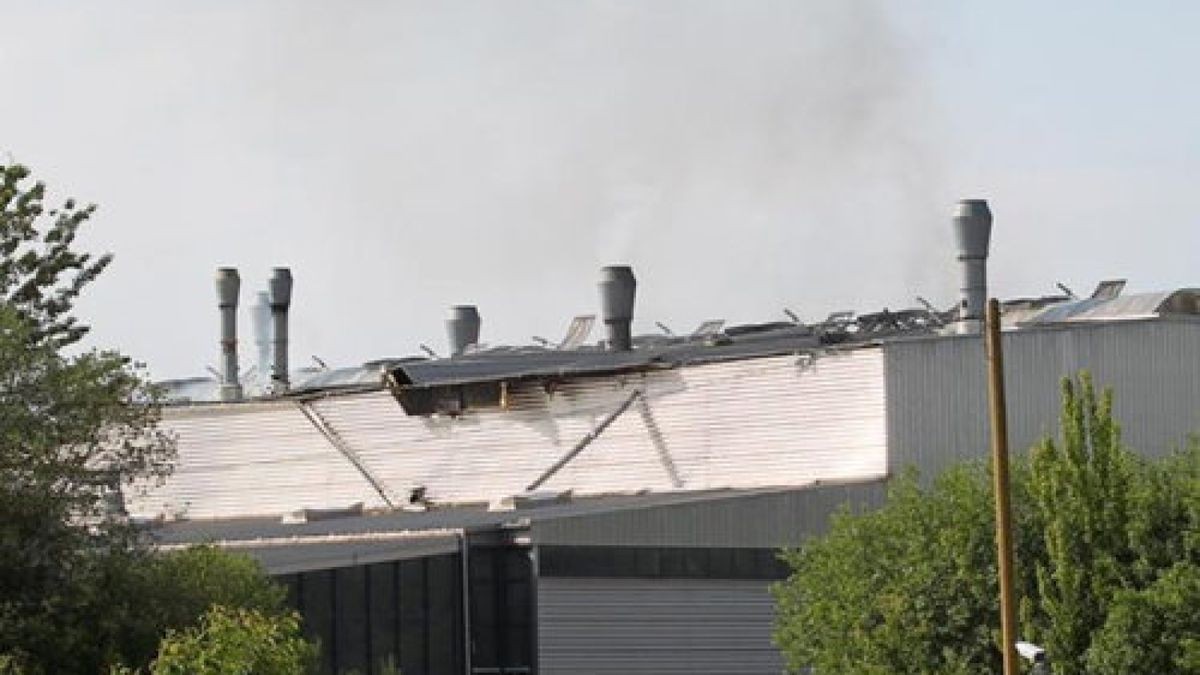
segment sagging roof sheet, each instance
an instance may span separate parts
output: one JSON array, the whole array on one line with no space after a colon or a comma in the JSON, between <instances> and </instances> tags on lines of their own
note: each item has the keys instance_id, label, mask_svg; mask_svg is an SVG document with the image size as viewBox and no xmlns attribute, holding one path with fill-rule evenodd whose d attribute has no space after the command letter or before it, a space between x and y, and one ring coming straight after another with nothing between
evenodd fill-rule
<instances>
[{"instance_id":1,"label":"sagging roof sheet","mask_svg":"<svg viewBox=\"0 0 1200 675\"><path fill-rule=\"evenodd\" d=\"M1142 319L1171 315L1200 315L1200 289L1182 289L1173 291L1135 294L1106 298L1089 298L1056 304L1024 320L1025 324L1038 324L1080 321L1104 321Z\"/></svg>"},{"instance_id":2,"label":"sagging roof sheet","mask_svg":"<svg viewBox=\"0 0 1200 675\"><path fill-rule=\"evenodd\" d=\"M718 342L710 342L681 339L639 339L635 350L619 352L590 349L562 350L531 348L489 350L448 359L412 361L396 365L388 374L393 386L417 388L460 385L473 383L563 377L594 376L671 367L688 364L712 363L730 360L783 354L816 348L828 341L801 326L746 334Z\"/></svg>"},{"instance_id":3,"label":"sagging roof sheet","mask_svg":"<svg viewBox=\"0 0 1200 675\"><path fill-rule=\"evenodd\" d=\"M522 381L506 386L506 407L459 414L409 416L390 392L379 390L297 399L285 398L234 405L181 406L164 412L163 428L176 436L178 457L176 472L163 485L139 485L125 495L128 512L137 518L200 519L289 513L301 508L326 509L362 502L367 509L423 499L439 505L494 501L532 489L571 490L577 495L625 493L641 490L741 488L853 479L878 473L886 463L883 355L879 349L847 349L812 357L783 355L640 372L630 376L566 378L560 382ZM576 447L584 447L540 488L529 487ZM598 424L616 413L599 434Z\"/></svg>"}]
</instances>

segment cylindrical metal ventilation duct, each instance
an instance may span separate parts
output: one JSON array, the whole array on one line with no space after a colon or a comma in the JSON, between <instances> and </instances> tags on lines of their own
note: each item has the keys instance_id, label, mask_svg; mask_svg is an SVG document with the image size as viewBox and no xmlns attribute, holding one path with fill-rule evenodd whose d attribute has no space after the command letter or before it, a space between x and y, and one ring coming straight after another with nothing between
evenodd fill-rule
<instances>
[{"instance_id":1,"label":"cylindrical metal ventilation duct","mask_svg":"<svg viewBox=\"0 0 1200 675\"><path fill-rule=\"evenodd\" d=\"M992 216L986 200L973 199L959 201L953 220L961 274L959 314L957 327L959 333L976 333L982 329L987 293L987 275L986 268L992 223Z\"/></svg>"},{"instance_id":2,"label":"cylindrical metal ventilation duct","mask_svg":"<svg viewBox=\"0 0 1200 675\"><path fill-rule=\"evenodd\" d=\"M240 280L238 271L234 268L218 268L216 275L216 288L220 318L220 347L221 351L219 395L222 401L236 401L242 399L242 390L238 377L237 331L236 323Z\"/></svg>"},{"instance_id":3,"label":"cylindrical metal ventilation duct","mask_svg":"<svg viewBox=\"0 0 1200 675\"><path fill-rule=\"evenodd\" d=\"M269 379L271 370L272 336L272 313L270 303L270 293L261 291L256 294L256 302L251 308L251 321L255 341L257 377L260 382Z\"/></svg>"},{"instance_id":4,"label":"cylindrical metal ventilation duct","mask_svg":"<svg viewBox=\"0 0 1200 675\"><path fill-rule=\"evenodd\" d=\"M270 305L272 318L272 352L271 383L276 392L285 392L289 385L288 360L288 313L291 301L293 281L289 268L274 268L268 284Z\"/></svg>"},{"instance_id":5,"label":"cylindrical metal ventilation duct","mask_svg":"<svg viewBox=\"0 0 1200 675\"><path fill-rule=\"evenodd\" d=\"M477 344L479 339L481 323L481 319L477 308L472 305L460 305L451 307L446 323L450 352L453 357L463 354L468 346Z\"/></svg>"},{"instance_id":6,"label":"cylindrical metal ventilation duct","mask_svg":"<svg viewBox=\"0 0 1200 675\"><path fill-rule=\"evenodd\" d=\"M616 351L627 351L632 349L632 336L631 329L636 291L636 280L630 266L624 265L602 267L599 286L602 319L607 328L609 349Z\"/></svg>"}]
</instances>

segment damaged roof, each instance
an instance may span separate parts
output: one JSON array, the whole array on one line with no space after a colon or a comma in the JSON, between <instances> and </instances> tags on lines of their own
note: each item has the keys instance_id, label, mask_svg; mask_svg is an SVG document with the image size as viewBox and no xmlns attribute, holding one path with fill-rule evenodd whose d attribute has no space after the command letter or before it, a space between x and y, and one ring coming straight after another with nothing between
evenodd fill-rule
<instances>
[{"instance_id":1,"label":"damaged roof","mask_svg":"<svg viewBox=\"0 0 1200 675\"><path fill-rule=\"evenodd\" d=\"M954 318L955 310L910 309L893 311L884 310L870 314L836 313L820 323L773 322L729 327L711 333L688 336L644 335L634 337L634 350L608 351L602 343L563 348L535 346L502 346L472 350L450 358L406 357L374 360L359 366L331 369L305 368L292 373L292 386L286 396L305 397L332 391L389 387L401 402L407 392L484 383L608 375L809 351L836 346L868 345L896 338L940 335ZM1162 292L1121 295L1119 290L1082 299L1059 295L1006 301L1002 311L1006 329L1075 322L1113 321L1200 314L1200 289L1180 289ZM192 378L162 382L169 404L218 402L218 382L206 378Z\"/></svg>"}]
</instances>

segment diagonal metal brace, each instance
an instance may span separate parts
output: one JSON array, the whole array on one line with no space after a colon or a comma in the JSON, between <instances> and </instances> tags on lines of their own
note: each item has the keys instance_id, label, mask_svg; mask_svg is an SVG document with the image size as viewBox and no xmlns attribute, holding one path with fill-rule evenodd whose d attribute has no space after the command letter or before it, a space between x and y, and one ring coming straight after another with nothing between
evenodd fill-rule
<instances>
[{"instance_id":1,"label":"diagonal metal brace","mask_svg":"<svg viewBox=\"0 0 1200 675\"><path fill-rule=\"evenodd\" d=\"M307 401L298 401L296 405L312 425L335 449L339 451L375 490L389 508L395 508L395 503L390 497L385 486L373 473L357 454L337 433L313 407Z\"/></svg>"},{"instance_id":2,"label":"diagonal metal brace","mask_svg":"<svg viewBox=\"0 0 1200 675\"><path fill-rule=\"evenodd\" d=\"M642 396L642 390L634 390L615 410L606 417L590 432L579 441L575 446L541 474L538 478L526 487L526 491L532 491L536 490L563 468L604 432L606 428L628 409L637 400Z\"/></svg>"},{"instance_id":3,"label":"diagonal metal brace","mask_svg":"<svg viewBox=\"0 0 1200 675\"><path fill-rule=\"evenodd\" d=\"M645 397L641 397L637 404L640 415L658 455L659 460L665 469L674 488L683 488L684 482L681 478L661 430Z\"/></svg>"}]
</instances>

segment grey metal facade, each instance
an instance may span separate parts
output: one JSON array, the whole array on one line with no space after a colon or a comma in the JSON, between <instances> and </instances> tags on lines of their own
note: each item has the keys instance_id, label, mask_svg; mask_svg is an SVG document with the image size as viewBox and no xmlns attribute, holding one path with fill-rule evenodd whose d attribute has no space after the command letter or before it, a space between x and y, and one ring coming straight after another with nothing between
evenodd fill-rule
<instances>
[{"instance_id":1,"label":"grey metal facade","mask_svg":"<svg viewBox=\"0 0 1200 675\"><path fill-rule=\"evenodd\" d=\"M699 499L636 509L618 509L569 517L533 520L530 526L532 540L539 545L602 546L664 546L776 548L796 546L806 538L826 531L830 515L843 505L872 506L882 503L886 490L885 480L880 479L868 482L809 486L803 488L729 491L725 494L710 493Z\"/></svg>"},{"instance_id":2,"label":"grey metal facade","mask_svg":"<svg viewBox=\"0 0 1200 675\"><path fill-rule=\"evenodd\" d=\"M319 671L333 675L351 671L368 675L379 672L390 662L404 673L424 673L428 675L454 675L465 671L464 631L460 556L455 553L388 562L342 566L284 575L278 578L288 590L289 603L303 615L307 637L321 644Z\"/></svg>"},{"instance_id":3,"label":"grey metal facade","mask_svg":"<svg viewBox=\"0 0 1200 675\"><path fill-rule=\"evenodd\" d=\"M1041 438L1057 432L1061 379L1085 369L1091 372L1097 385L1115 389L1115 415L1121 424L1124 442L1134 451L1155 457L1185 445L1189 434L1200 432L1200 319L1162 318L1154 320L1067 324L1006 332L1003 337L1011 451L1021 454ZM892 473L912 464L930 476L957 460L987 456L988 425L983 346L980 335L892 341L884 344L886 381L889 466Z\"/></svg>"},{"instance_id":4,"label":"grey metal facade","mask_svg":"<svg viewBox=\"0 0 1200 675\"><path fill-rule=\"evenodd\" d=\"M296 525L281 524L279 518L196 520L160 525L161 542L172 546L213 539L252 552L278 572L313 581L315 624L331 630L342 654L378 653L353 625L374 610L363 589L388 565L410 569L421 560L453 556L454 537L433 530L452 529L471 540L466 612L436 619L443 636L451 616L476 640L469 657L480 673L520 672L727 673L779 672L783 665L770 643L772 608L766 585L781 572L760 566L757 578L745 575L738 558L771 562L774 550L827 530L830 515L843 504L876 505L885 497L886 477L914 464L928 477L958 459L986 457L987 425L982 337L973 335L909 338L790 354L557 381L514 383L507 408L455 416L408 417L386 390L360 391L306 401L339 440L334 445L303 416L297 400L178 408L167 416L181 435L181 470L167 490L151 493L139 504L151 515L164 498L192 514L273 514L303 507L366 503L364 515ZM1113 386L1126 444L1143 454L1163 455L1200 429L1200 320L1181 318L1034 325L1004 334L1011 440L1016 453L1056 430L1061 378L1087 368L1100 386ZM483 500L516 493L636 389L646 392L649 413L632 406L547 485L553 493L575 490L569 497L528 508L490 510ZM460 505L415 513L379 508L381 496L347 458L348 450L380 479L394 498L422 485L436 498ZM435 634L415 624L407 657L416 659ZM542 556L546 566L522 567L523 555ZM406 672L445 672L412 661ZM468 655L460 649L449 667L463 669ZM456 582L447 576L440 588L450 594ZM509 558L481 553L490 546ZM683 479L672 485L670 467Z\"/></svg>"},{"instance_id":5,"label":"grey metal facade","mask_svg":"<svg viewBox=\"0 0 1200 675\"><path fill-rule=\"evenodd\" d=\"M538 582L539 672L543 675L593 674L651 675L675 673L694 675L777 674L783 670L782 657L770 641L774 614L768 581L747 579L598 578L542 577Z\"/></svg>"}]
</instances>

